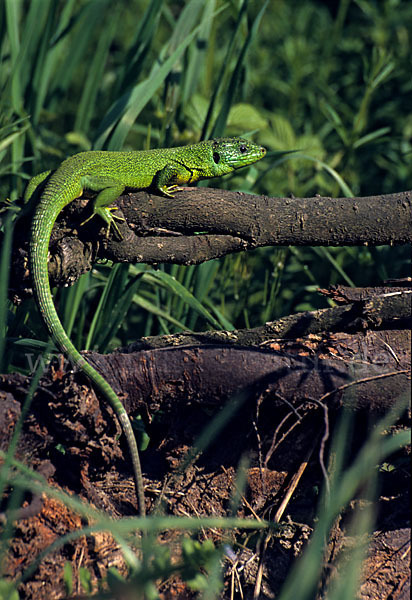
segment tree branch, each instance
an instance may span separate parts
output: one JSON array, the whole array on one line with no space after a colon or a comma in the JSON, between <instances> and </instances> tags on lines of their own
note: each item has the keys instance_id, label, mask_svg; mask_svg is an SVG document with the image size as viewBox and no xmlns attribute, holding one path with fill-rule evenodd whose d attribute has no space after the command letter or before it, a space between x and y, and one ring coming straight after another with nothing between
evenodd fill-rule
<instances>
[{"instance_id":1,"label":"tree branch","mask_svg":"<svg viewBox=\"0 0 412 600\"><path fill-rule=\"evenodd\" d=\"M275 341L296 339L300 337L344 331L353 333L357 331L364 332L368 329L377 329L392 328L410 330L411 324L412 289L395 288L388 292L379 294L380 288L369 288L369 293L365 293L346 305L311 311L305 311L283 317L254 328L228 331L183 332L161 336L147 336L120 350L124 352L133 352L145 349L153 349L171 346L175 347L184 345L211 344L220 344L262 347ZM337 286L338 294L350 293L351 288ZM326 295L333 295L333 290L321 290ZM360 291L358 287L358 296Z\"/></svg>"},{"instance_id":2,"label":"tree branch","mask_svg":"<svg viewBox=\"0 0 412 600\"><path fill-rule=\"evenodd\" d=\"M360 198L334 198L317 196L313 198L276 198L208 188L184 188L173 200L157 196L144 191L121 196L116 203L119 208L118 216L124 216L125 222L117 222L123 238L118 240L113 233L107 238L105 226L99 219L93 219L85 226L80 225L91 212L84 199L74 202L66 208L53 231L49 272L53 284L61 285L73 283L81 274L90 269L96 259L108 259L116 262L196 264L234 252L249 250L262 246L306 245L317 246L333 246L403 244L412 242L412 192L408 191L386 195ZM27 222L21 222L21 234L15 238L16 260L22 256L16 252L27 238ZM22 269L16 268L17 279L21 279Z\"/></svg>"},{"instance_id":3,"label":"tree branch","mask_svg":"<svg viewBox=\"0 0 412 600\"><path fill-rule=\"evenodd\" d=\"M127 222L121 229L125 239L121 242L110 240L105 251L105 256L115 261L140 262L169 262L183 264L195 264L236 251L249 250L262 246L284 246L289 245L332 246L402 244L412 242L412 192L360 198L334 198L317 196L313 198L277 198L206 188L187 191L187 187L172 200L151 195L146 192L121 197L118 202ZM169 235L147 238L137 237L143 231L153 232L157 230L168 230ZM182 237L171 236L170 231L180 234Z\"/></svg>"},{"instance_id":4,"label":"tree branch","mask_svg":"<svg viewBox=\"0 0 412 600\"><path fill-rule=\"evenodd\" d=\"M394 330L351 335L345 333L288 342L282 345L274 343L263 348L219 345L168 347L151 350L142 350L128 354L120 352L104 355L91 352L85 353L87 360L104 375L116 389L126 394L125 403L128 411L139 411L143 414L183 402L219 406L235 394L242 393L256 397L260 394L271 397L274 408L290 403L295 406L310 399L319 400L326 392L331 395L329 406L337 408L342 403L347 407L381 413L387 410L410 389L410 332ZM341 386L356 381L360 382L355 394L343 398Z\"/></svg>"}]
</instances>

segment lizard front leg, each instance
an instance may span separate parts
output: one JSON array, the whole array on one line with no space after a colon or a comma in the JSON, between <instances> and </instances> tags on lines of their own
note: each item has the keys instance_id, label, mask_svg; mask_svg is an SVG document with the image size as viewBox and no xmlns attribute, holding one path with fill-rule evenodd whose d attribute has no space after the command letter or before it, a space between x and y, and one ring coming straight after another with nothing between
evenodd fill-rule
<instances>
[{"instance_id":1,"label":"lizard front leg","mask_svg":"<svg viewBox=\"0 0 412 600\"><path fill-rule=\"evenodd\" d=\"M182 191L178 184L186 184L198 180L195 171L178 161L174 161L167 164L154 175L151 187L162 195L170 198L174 198L173 192Z\"/></svg>"}]
</instances>

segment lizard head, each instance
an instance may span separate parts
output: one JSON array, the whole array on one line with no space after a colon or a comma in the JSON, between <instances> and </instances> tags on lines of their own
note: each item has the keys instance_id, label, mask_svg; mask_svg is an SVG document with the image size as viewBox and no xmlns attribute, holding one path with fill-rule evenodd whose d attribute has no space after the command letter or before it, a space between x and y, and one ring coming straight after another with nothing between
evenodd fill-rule
<instances>
[{"instance_id":1,"label":"lizard head","mask_svg":"<svg viewBox=\"0 0 412 600\"><path fill-rule=\"evenodd\" d=\"M206 142L210 147L215 175L216 176L224 175L242 167L249 165L259 160L265 156L266 152L265 148L248 140L240 138L217 138Z\"/></svg>"}]
</instances>

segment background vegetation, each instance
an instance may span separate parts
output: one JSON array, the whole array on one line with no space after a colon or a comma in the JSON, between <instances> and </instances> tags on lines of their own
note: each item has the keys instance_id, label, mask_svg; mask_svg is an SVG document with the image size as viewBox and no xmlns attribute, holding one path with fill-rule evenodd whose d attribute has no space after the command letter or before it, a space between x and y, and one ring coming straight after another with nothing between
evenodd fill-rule
<instances>
[{"instance_id":1,"label":"background vegetation","mask_svg":"<svg viewBox=\"0 0 412 600\"><path fill-rule=\"evenodd\" d=\"M18 202L31 175L58 165L65 156L87 149L136 149L185 144L212 136L231 135L250 136L269 148L268 158L247 170L213 184L274 196L371 195L411 189L412 80L410 75L412 4L406 0L342 0L338 3L315 0L279 0L275 2L134 0L1 0L0 11L0 198L13 200L12 209L3 213L0 304L0 353L3 357L3 369L30 371L23 352L44 347L39 340L47 340L32 299L15 306L7 300L11 230L22 205ZM323 306L326 301L318 296L315 289L333 284L374 285L389 277L406 276L409 257L405 248L269 248L231 256L196 267L164 266L158 267L184 285L190 295L177 290L172 280L159 282L145 266L99 265L71 288L58 291L56 300L63 324L78 348L105 351L147 335L206 328L213 317L223 329L254 326L291 312ZM139 272L148 272L133 284Z\"/></svg>"}]
</instances>

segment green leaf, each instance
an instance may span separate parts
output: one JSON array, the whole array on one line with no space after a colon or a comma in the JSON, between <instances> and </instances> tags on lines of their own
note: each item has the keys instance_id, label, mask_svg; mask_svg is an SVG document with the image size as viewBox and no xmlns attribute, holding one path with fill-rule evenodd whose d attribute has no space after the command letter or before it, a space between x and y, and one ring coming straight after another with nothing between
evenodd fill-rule
<instances>
[{"instance_id":1,"label":"green leaf","mask_svg":"<svg viewBox=\"0 0 412 600\"><path fill-rule=\"evenodd\" d=\"M123 577L115 567L111 567L107 570L106 579L107 583L111 591L115 592L122 588L126 582L125 578Z\"/></svg>"},{"instance_id":2,"label":"green leaf","mask_svg":"<svg viewBox=\"0 0 412 600\"><path fill-rule=\"evenodd\" d=\"M14 583L4 579L0 579L0 600L19 600L19 595Z\"/></svg>"},{"instance_id":3,"label":"green leaf","mask_svg":"<svg viewBox=\"0 0 412 600\"><path fill-rule=\"evenodd\" d=\"M175 326L180 330L188 330L188 326L184 322L174 318L170 312L162 309L153 302L146 299L141 295L135 294L133 298L133 302L149 313L150 313L166 321Z\"/></svg>"},{"instance_id":4,"label":"green leaf","mask_svg":"<svg viewBox=\"0 0 412 600\"><path fill-rule=\"evenodd\" d=\"M206 139L210 137L209 130L211 121L214 116L219 97L226 80L226 73L232 62L232 56L234 55L237 38L242 34L241 26L246 15L247 7L247 0L243 0L243 1L237 13L236 21L231 38L230 38L222 65L217 76L217 80L212 92L208 110L204 122L200 139Z\"/></svg>"},{"instance_id":5,"label":"green leaf","mask_svg":"<svg viewBox=\"0 0 412 600\"><path fill-rule=\"evenodd\" d=\"M211 136L213 137L222 135L226 126L227 118L240 82L243 70L244 63L250 46L257 36L260 23L264 13L268 5L268 0L266 0L256 17L239 53L238 59L232 74L223 102L221 109L212 130Z\"/></svg>"},{"instance_id":6,"label":"green leaf","mask_svg":"<svg viewBox=\"0 0 412 600\"><path fill-rule=\"evenodd\" d=\"M29 124L26 125L26 126L4 138L0 141L0 152L2 152L11 145L14 141L15 140L25 132L29 129Z\"/></svg>"},{"instance_id":7,"label":"green leaf","mask_svg":"<svg viewBox=\"0 0 412 600\"><path fill-rule=\"evenodd\" d=\"M112 107L106 120L102 123L101 132L94 146L97 149L101 149L111 132L112 134L109 145L109 150L117 150L122 147L125 139L137 117L158 89L188 46L196 36L200 27L198 26L186 37L165 61L162 65L155 65L152 70L148 78L144 81L136 85L131 91L124 94Z\"/></svg>"},{"instance_id":8,"label":"green leaf","mask_svg":"<svg viewBox=\"0 0 412 600\"><path fill-rule=\"evenodd\" d=\"M95 111L96 100L99 90L101 81L104 74L104 70L111 45L117 29L120 15L119 7L113 3L111 17L106 24L104 31L104 35L99 36L97 47L89 66L86 80L78 107L74 127L75 130L80 131L84 134L89 131L90 122Z\"/></svg>"},{"instance_id":9,"label":"green leaf","mask_svg":"<svg viewBox=\"0 0 412 600\"><path fill-rule=\"evenodd\" d=\"M296 147L297 143L296 136L291 123L286 117L280 114L274 114L270 119L271 126L268 135L270 135L270 148L281 151L291 150ZM264 137L262 142L266 143L266 139Z\"/></svg>"},{"instance_id":10,"label":"green leaf","mask_svg":"<svg viewBox=\"0 0 412 600\"><path fill-rule=\"evenodd\" d=\"M73 592L73 571L71 563L67 560L64 565L63 572L63 580L65 588L65 592L67 596L71 595Z\"/></svg>"},{"instance_id":11,"label":"green leaf","mask_svg":"<svg viewBox=\"0 0 412 600\"><path fill-rule=\"evenodd\" d=\"M231 107L228 117L227 123L227 127L240 132L249 131L258 131L261 129L266 128L268 124L266 119L262 117L260 113L253 105L246 103L238 103Z\"/></svg>"},{"instance_id":12,"label":"green leaf","mask_svg":"<svg viewBox=\"0 0 412 600\"><path fill-rule=\"evenodd\" d=\"M305 158L310 161L314 162L328 172L336 181L339 185L342 191L346 197L353 197L354 195L350 188L336 170L331 167L324 162L312 157L305 154L300 153L295 156L297 156Z\"/></svg>"},{"instance_id":13,"label":"green leaf","mask_svg":"<svg viewBox=\"0 0 412 600\"><path fill-rule=\"evenodd\" d=\"M91 574L89 570L83 567L79 567L79 578L81 585L83 589L86 594L91 594L93 589L92 582L92 578Z\"/></svg>"},{"instance_id":14,"label":"green leaf","mask_svg":"<svg viewBox=\"0 0 412 600\"><path fill-rule=\"evenodd\" d=\"M383 127L379 129L363 136L354 142L353 146L354 148L358 148L372 141L384 136L385 135L391 131L391 127Z\"/></svg>"},{"instance_id":15,"label":"green leaf","mask_svg":"<svg viewBox=\"0 0 412 600\"><path fill-rule=\"evenodd\" d=\"M199 314L216 329L221 329L220 324L188 290L174 278L162 271L147 271L145 277L148 281L152 278L157 281L161 282L165 287L178 296L189 306Z\"/></svg>"},{"instance_id":16,"label":"green leaf","mask_svg":"<svg viewBox=\"0 0 412 600\"><path fill-rule=\"evenodd\" d=\"M337 112L330 104L325 101L322 105L325 110L328 120L333 124L334 128L340 137L345 146L347 146L349 142L348 134L345 128L341 118Z\"/></svg>"}]
</instances>

